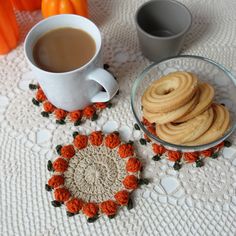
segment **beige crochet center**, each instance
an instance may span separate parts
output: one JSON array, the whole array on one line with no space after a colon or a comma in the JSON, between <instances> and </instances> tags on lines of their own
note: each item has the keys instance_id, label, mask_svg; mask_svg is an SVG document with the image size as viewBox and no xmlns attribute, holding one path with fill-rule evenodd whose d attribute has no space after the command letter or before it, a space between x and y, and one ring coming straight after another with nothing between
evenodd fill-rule
<instances>
[{"instance_id":1,"label":"beige crochet center","mask_svg":"<svg viewBox=\"0 0 236 236\"><path fill-rule=\"evenodd\" d=\"M126 167L126 159L122 159L117 152L117 148L113 149L110 149L104 146L96 147L88 144L87 148L78 151L74 157L70 159L69 164L68 170L64 173L65 181L65 187L69 189L72 195L81 199L88 202L94 202L98 203L110 199L114 199L114 194L120 190L125 189L121 181L127 176Z\"/></svg>"}]
</instances>

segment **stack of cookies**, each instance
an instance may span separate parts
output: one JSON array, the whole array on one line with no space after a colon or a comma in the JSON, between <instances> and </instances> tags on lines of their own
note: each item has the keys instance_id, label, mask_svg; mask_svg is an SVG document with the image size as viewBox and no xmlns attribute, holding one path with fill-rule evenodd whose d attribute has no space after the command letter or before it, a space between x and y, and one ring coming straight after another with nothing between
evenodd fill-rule
<instances>
[{"instance_id":1,"label":"stack of cookies","mask_svg":"<svg viewBox=\"0 0 236 236\"><path fill-rule=\"evenodd\" d=\"M145 91L142 98L143 114L148 121L156 124L156 133L159 138L170 143L181 145L192 146L205 144L213 141L223 136L230 124L229 112L227 108L221 105L213 103L214 93L214 89L210 84L200 81L195 74L187 72L179 71L178 72L174 72L162 77L158 80L154 81Z\"/></svg>"}]
</instances>

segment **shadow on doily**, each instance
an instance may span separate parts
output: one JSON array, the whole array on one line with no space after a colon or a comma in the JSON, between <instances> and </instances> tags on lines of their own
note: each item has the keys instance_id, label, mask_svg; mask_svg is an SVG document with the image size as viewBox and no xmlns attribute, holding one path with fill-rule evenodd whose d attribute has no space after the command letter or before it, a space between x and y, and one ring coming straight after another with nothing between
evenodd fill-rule
<instances>
[{"instance_id":1,"label":"shadow on doily","mask_svg":"<svg viewBox=\"0 0 236 236\"><path fill-rule=\"evenodd\" d=\"M89 2L89 10L90 20L91 20L99 27L97 28L101 28L110 17L112 12L112 9L116 9L117 4L119 4L119 1L105 1L97 0L93 0Z\"/></svg>"},{"instance_id":2,"label":"shadow on doily","mask_svg":"<svg viewBox=\"0 0 236 236\"><path fill-rule=\"evenodd\" d=\"M190 31L188 32L184 41L184 45L182 51L183 52L184 52L191 48L193 44L197 44L197 42L201 40L201 39L208 31L210 27L211 26L209 20L208 22L206 21L207 17L208 16L203 12L198 11L198 7L197 3L193 3L192 8L191 6L190 10L192 14L192 25Z\"/></svg>"}]
</instances>

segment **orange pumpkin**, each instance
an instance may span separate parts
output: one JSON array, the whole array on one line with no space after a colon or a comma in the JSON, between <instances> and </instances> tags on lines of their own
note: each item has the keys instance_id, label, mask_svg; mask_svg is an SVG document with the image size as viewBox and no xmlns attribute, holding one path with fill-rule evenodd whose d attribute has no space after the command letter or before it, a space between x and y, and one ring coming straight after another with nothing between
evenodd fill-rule
<instances>
[{"instance_id":1,"label":"orange pumpkin","mask_svg":"<svg viewBox=\"0 0 236 236\"><path fill-rule=\"evenodd\" d=\"M19 39L19 31L15 16L13 10L10 0L0 0L0 54L5 54L9 52L11 50L16 47Z\"/></svg>"},{"instance_id":2,"label":"orange pumpkin","mask_svg":"<svg viewBox=\"0 0 236 236\"><path fill-rule=\"evenodd\" d=\"M41 0L11 0L14 6L19 10L33 11L39 9L40 9L41 5Z\"/></svg>"},{"instance_id":3,"label":"orange pumpkin","mask_svg":"<svg viewBox=\"0 0 236 236\"><path fill-rule=\"evenodd\" d=\"M88 7L87 0L42 0L42 14L44 18L54 15L61 14L77 14L86 17L88 17Z\"/></svg>"}]
</instances>

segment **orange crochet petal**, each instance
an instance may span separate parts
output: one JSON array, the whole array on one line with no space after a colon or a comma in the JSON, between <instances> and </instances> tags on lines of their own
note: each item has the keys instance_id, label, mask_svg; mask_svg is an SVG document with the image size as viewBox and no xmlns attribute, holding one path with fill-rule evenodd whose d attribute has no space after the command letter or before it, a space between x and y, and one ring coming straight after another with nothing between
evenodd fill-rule
<instances>
[{"instance_id":1,"label":"orange crochet petal","mask_svg":"<svg viewBox=\"0 0 236 236\"><path fill-rule=\"evenodd\" d=\"M209 149L207 150L202 151L199 153L205 157L209 157L212 156L213 152L213 150L212 149Z\"/></svg>"},{"instance_id":2,"label":"orange crochet petal","mask_svg":"<svg viewBox=\"0 0 236 236\"><path fill-rule=\"evenodd\" d=\"M166 151L165 147L164 147L161 145L159 145L155 143L153 143L152 146L152 148L155 154L160 155L164 154Z\"/></svg>"},{"instance_id":3,"label":"orange crochet petal","mask_svg":"<svg viewBox=\"0 0 236 236\"><path fill-rule=\"evenodd\" d=\"M53 188L55 188L59 187L59 186L64 184L64 177L60 175L53 175L48 181L48 185Z\"/></svg>"},{"instance_id":4,"label":"orange crochet petal","mask_svg":"<svg viewBox=\"0 0 236 236\"><path fill-rule=\"evenodd\" d=\"M128 163L127 161L126 168L127 172L136 172L140 171L142 166L141 167L141 163L137 158L131 157L133 158L129 158Z\"/></svg>"},{"instance_id":5,"label":"orange crochet petal","mask_svg":"<svg viewBox=\"0 0 236 236\"><path fill-rule=\"evenodd\" d=\"M129 200L129 192L125 190L124 190L117 192L114 197L115 197L116 201L121 205L127 205Z\"/></svg>"},{"instance_id":6,"label":"orange crochet petal","mask_svg":"<svg viewBox=\"0 0 236 236\"><path fill-rule=\"evenodd\" d=\"M184 159L189 163L191 163L196 162L199 156L200 155L196 152L187 152L189 153L184 153Z\"/></svg>"},{"instance_id":7,"label":"orange crochet petal","mask_svg":"<svg viewBox=\"0 0 236 236\"><path fill-rule=\"evenodd\" d=\"M70 193L68 189L64 188L57 188L59 189L55 189L54 193L54 197L56 201L63 202L67 201L70 197Z\"/></svg>"},{"instance_id":8,"label":"orange crochet petal","mask_svg":"<svg viewBox=\"0 0 236 236\"><path fill-rule=\"evenodd\" d=\"M74 198L70 200L66 203L67 211L71 213L77 213L82 209L83 205L83 201L77 198Z\"/></svg>"},{"instance_id":9,"label":"orange crochet petal","mask_svg":"<svg viewBox=\"0 0 236 236\"><path fill-rule=\"evenodd\" d=\"M175 162L179 160L180 160L180 159L182 155L180 152L176 151L168 151L168 160Z\"/></svg>"},{"instance_id":10,"label":"orange crochet petal","mask_svg":"<svg viewBox=\"0 0 236 236\"><path fill-rule=\"evenodd\" d=\"M96 111L94 107L92 106L94 105L89 105L91 106L86 106L88 107L84 108L83 113L84 116L89 119L90 118L92 118Z\"/></svg>"},{"instance_id":11,"label":"orange crochet petal","mask_svg":"<svg viewBox=\"0 0 236 236\"><path fill-rule=\"evenodd\" d=\"M102 202L100 205L101 211L105 214L109 216L112 215L116 214L117 210L117 206L118 207L116 203L115 202L111 200L109 200Z\"/></svg>"},{"instance_id":12,"label":"orange crochet petal","mask_svg":"<svg viewBox=\"0 0 236 236\"><path fill-rule=\"evenodd\" d=\"M36 100L40 102L42 102L46 100L47 98L42 89L40 88L39 88L36 94Z\"/></svg>"},{"instance_id":13,"label":"orange crochet petal","mask_svg":"<svg viewBox=\"0 0 236 236\"><path fill-rule=\"evenodd\" d=\"M81 149L86 148L88 143L88 137L85 135L77 135L74 140L74 142L73 142L76 148Z\"/></svg>"},{"instance_id":14,"label":"orange crochet petal","mask_svg":"<svg viewBox=\"0 0 236 236\"><path fill-rule=\"evenodd\" d=\"M105 137L105 145L110 148L112 149L116 147L120 144L121 140L120 142L119 134L115 133L112 133L108 135Z\"/></svg>"},{"instance_id":15,"label":"orange crochet petal","mask_svg":"<svg viewBox=\"0 0 236 236\"><path fill-rule=\"evenodd\" d=\"M119 146L118 152L121 158L125 158L129 156L133 156L134 152L134 149L132 145L130 144L123 144Z\"/></svg>"},{"instance_id":16,"label":"orange crochet petal","mask_svg":"<svg viewBox=\"0 0 236 236\"><path fill-rule=\"evenodd\" d=\"M53 169L58 172L65 172L67 170L68 166L68 162L65 160L61 158L57 158L53 163Z\"/></svg>"},{"instance_id":17,"label":"orange crochet petal","mask_svg":"<svg viewBox=\"0 0 236 236\"><path fill-rule=\"evenodd\" d=\"M89 140L92 145L96 146L100 146L102 144L103 140L103 136L101 131L96 131L92 132L89 136Z\"/></svg>"},{"instance_id":18,"label":"orange crochet petal","mask_svg":"<svg viewBox=\"0 0 236 236\"><path fill-rule=\"evenodd\" d=\"M55 109L54 114L57 120L61 120L65 119L66 115L67 117L67 112L61 109Z\"/></svg>"},{"instance_id":19,"label":"orange crochet petal","mask_svg":"<svg viewBox=\"0 0 236 236\"><path fill-rule=\"evenodd\" d=\"M61 149L61 156L65 158L69 158L68 159L73 157L75 154L75 150L73 146L74 145L65 145L67 146L63 146Z\"/></svg>"},{"instance_id":20,"label":"orange crochet petal","mask_svg":"<svg viewBox=\"0 0 236 236\"><path fill-rule=\"evenodd\" d=\"M123 186L124 184L125 188L130 189L136 189L138 186L138 181L137 177L133 175L128 175L130 176L126 176L123 181Z\"/></svg>"},{"instance_id":21,"label":"orange crochet petal","mask_svg":"<svg viewBox=\"0 0 236 236\"><path fill-rule=\"evenodd\" d=\"M85 215L90 218L95 217L93 216L97 215L99 209L97 204L93 203L86 203L85 205L84 203L82 210Z\"/></svg>"},{"instance_id":22,"label":"orange crochet petal","mask_svg":"<svg viewBox=\"0 0 236 236\"><path fill-rule=\"evenodd\" d=\"M43 108L45 112L47 112L51 113L55 110L55 106L48 101L45 101L43 104Z\"/></svg>"}]
</instances>

